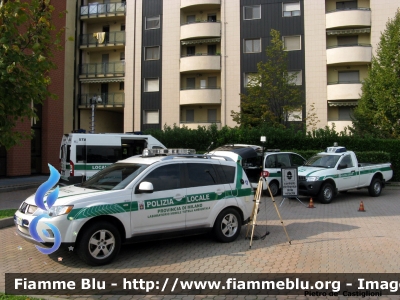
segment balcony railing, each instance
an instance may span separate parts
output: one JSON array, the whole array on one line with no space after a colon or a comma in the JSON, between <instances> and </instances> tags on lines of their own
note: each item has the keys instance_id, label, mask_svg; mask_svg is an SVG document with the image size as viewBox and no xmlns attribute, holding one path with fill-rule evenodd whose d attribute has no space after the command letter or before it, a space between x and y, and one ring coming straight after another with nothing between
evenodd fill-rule
<instances>
[{"instance_id":1,"label":"balcony railing","mask_svg":"<svg viewBox=\"0 0 400 300\"><path fill-rule=\"evenodd\" d=\"M114 16L118 14L125 14L126 10L126 2L123 2L119 3L114 3L100 4L96 3L90 4L87 6L81 6L80 15L83 16L87 16L92 17L100 15L110 15Z\"/></svg>"},{"instance_id":2,"label":"balcony railing","mask_svg":"<svg viewBox=\"0 0 400 300\"><path fill-rule=\"evenodd\" d=\"M199 120L191 121L181 120L180 123L188 124L195 123L211 123L209 124L217 123L221 123L221 121L219 120L213 120L215 121L207 120Z\"/></svg>"},{"instance_id":3,"label":"balcony railing","mask_svg":"<svg viewBox=\"0 0 400 300\"><path fill-rule=\"evenodd\" d=\"M88 46L109 45L107 46L121 44L125 45L125 31L117 31L113 32L100 32L85 34L80 35L80 46Z\"/></svg>"},{"instance_id":4,"label":"balcony railing","mask_svg":"<svg viewBox=\"0 0 400 300\"><path fill-rule=\"evenodd\" d=\"M327 49L339 48L344 47L353 47L357 46L366 47L371 47L371 44L359 43L348 43L350 44L335 45L331 46L327 46Z\"/></svg>"},{"instance_id":5,"label":"balcony railing","mask_svg":"<svg viewBox=\"0 0 400 300\"><path fill-rule=\"evenodd\" d=\"M213 21L211 20L197 20L193 22L183 22L182 21L181 26L184 25L192 24L201 23L219 23L222 21L218 20Z\"/></svg>"},{"instance_id":6,"label":"balcony railing","mask_svg":"<svg viewBox=\"0 0 400 300\"><path fill-rule=\"evenodd\" d=\"M370 8L364 7L366 8L362 7L356 7L358 8L353 8L337 9L332 10L325 12L327 13L338 12L343 11L358 10L370 11Z\"/></svg>"},{"instance_id":7,"label":"balcony railing","mask_svg":"<svg viewBox=\"0 0 400 300\"><path fill-rule=\"evenodd\" d=\"M354 80L352 81L334 81L328 82L328 85L343 84L359 84L364 82L359 80Z\"/></svg>"},{"instance_id":8,"label":"balcony railing","mask_svg":"<svg viewBox=\"0 0 400 300\"><path fill-rule=\"evenodd\" d=\"M111 106L118 107L123 107L124 105L124 94L123 92L120 92L116 93L101 93L100 95L101 99L101 103L96 103L97 107L107 107ZM82 95L78 95L78 105L80 106L91 107L91 98L93 98L94 94L80 94Z\"/></svg>"},{"instance_id":9,"label":"balcony railing","mask_svg":"<svg viewBox=\"0 0 400 300\"><path fill-rule=\"evenodd\" d=\"M115 76L119 75L120 76L124 76L125 72L125 63L123 62L112 62L108 63L94 63L84 64L80 65L80 68L79 75L92 76L99 76L110 75Z\"/></svg>"},{"instance_id":10,"label":"balcony railing","mask_svg":"<svg viewBox=\"0 0 400 300\"><path fill-rule=\"evenodd\" d=\"M209 85L203 86L197 85L194 87L184 87L180 89L183 90L194 90L211 89L220 89L220 87L213 85Z\"/></svg>"},{"instance_id":11,"label":"balcony railing","mask_svg":"<svg viewBox=\"0 0 400 300\"><path fill-rule=\"evenodd\" d=\"M202 53L196 52L198 53L190 54L182 54L181 57L185 57L198 56L219 56L222 55L218 52L214 53L215 54L206 53Z\"/></svg>"}]
</instances>

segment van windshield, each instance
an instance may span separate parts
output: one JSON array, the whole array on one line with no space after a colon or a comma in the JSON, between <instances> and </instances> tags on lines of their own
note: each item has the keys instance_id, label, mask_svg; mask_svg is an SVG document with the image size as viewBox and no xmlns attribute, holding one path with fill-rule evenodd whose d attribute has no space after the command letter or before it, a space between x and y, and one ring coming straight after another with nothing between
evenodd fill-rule
<instances>
[{"instance_id":1,"label":"van windshield","mask_svg":"<svg viewBox=\"0 0 400 300\"><path fill-rule=\"evenodd\" d=\"M92 177L86 181L81 184L80 187L99 190L119 190L124 188L134 179L145 169L150 165L138 164L130 164L116 163L108 167L97 173Z\"/></svg>"},{"instance_id":2,"label":"van windshield","mask_svg":"<svg viewBox=\"0 0 400 300\"><path fill-rule=\"evenodd\" d=\"M327 168L333 168L335 167L338 160L339 160L340 156L336 155L317 155L312 157L303 165L305 166L309 166Z\"/></svg>"}]
</instances>

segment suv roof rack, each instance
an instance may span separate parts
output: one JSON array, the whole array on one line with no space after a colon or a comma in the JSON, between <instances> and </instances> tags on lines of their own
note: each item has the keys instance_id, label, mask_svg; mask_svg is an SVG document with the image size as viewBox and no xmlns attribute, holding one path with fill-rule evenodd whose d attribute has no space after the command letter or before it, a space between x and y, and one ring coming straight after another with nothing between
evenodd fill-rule
<instances>
[{"instance_id":1,"label":"suv roof rack","mask_svg":"<svg viewBox=\"0 0 400 300\"><path fill-rule=\"evenodd\" d=\"M169 155L162 158L162 161L175 159L178 158L184 158L191 159L189 158L207 159L216 159L228 161L234 161L233 159L228 157L215 155L200 154L186 155L182 154L184 155Z\"/></svg>"},{"instance_id":2,"label":"suv roof rack","mask_svg":"<svg viewBox=\"0 0 400 300\"><path fill-rule=\"evenodd\" d=\"M267 149L266 152L280 152L280 149Z\"/></svg>"},{"instance_id":3,"label":"suv roof rack","mask_svg":"<svg viewBox=\"0 0 400 300\"><path fill-rule=\"evenodd\" d=\"M142 153L142 156L145 157L159 156L176 155L187 155L194 154L197 152L193 149L182 149L178 148L164 149L151 149L145 148Z\"/></svg>"}]
</instances>

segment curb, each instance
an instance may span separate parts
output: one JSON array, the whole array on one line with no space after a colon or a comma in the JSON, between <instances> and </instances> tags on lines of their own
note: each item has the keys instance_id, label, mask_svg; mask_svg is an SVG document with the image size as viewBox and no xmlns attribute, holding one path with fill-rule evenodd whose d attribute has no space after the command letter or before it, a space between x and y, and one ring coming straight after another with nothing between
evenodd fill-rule
<instances>
[{"instance_id":1,"label":"curb","mask_svg":"<svg viewBox=\"0 0 400 300\"><path fill-rule=\"evenodd\" d=\"M38 182L34 183L19 185L14 185L10 186L0 187L0 193L4 192L8 192L18 190L22 190L26 189L35 188L39 187L42 183L43 182Z\"/></svg>"},{"instance_id":2,"label":"curb","mask_svg":"<svg viewBox=\"0 0 400 300\"><path fill-rule=\"evenodd\" d=\"M6 218L0 219L0 229L13 226L14 224L14 217L10 217Z\"/></svg>"}]
</instances>

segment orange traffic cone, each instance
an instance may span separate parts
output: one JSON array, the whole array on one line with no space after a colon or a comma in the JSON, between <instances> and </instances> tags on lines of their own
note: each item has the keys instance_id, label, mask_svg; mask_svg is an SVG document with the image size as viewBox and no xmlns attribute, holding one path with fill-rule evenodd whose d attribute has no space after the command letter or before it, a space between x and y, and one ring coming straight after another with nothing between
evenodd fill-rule
<instances>
[{"instance_id":1,"label":"orange traffic cone","mask_svg":"<svg viewBox=\"0 0 400 300\"><path fill-rule=\"evenodd\" d=\"M358 211L363 212L365 212L363 201L361 201L360 204Z\"/></svg>"},{"instance_id":2,"label":"orange traffic cone","mask_svg":"<svg viewBox=\"0 0 400 300\"><path fill-rule=\"evenodd\" d=\"M315 208L313 203L313 199L311 197L310 199L308 208Z\"/></svg>"}]
</instances>

